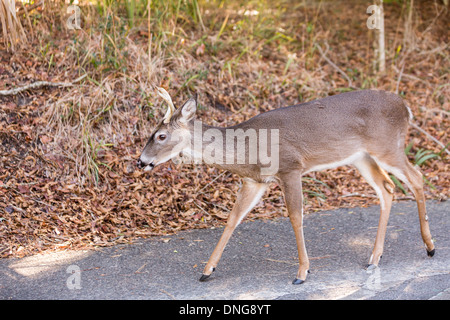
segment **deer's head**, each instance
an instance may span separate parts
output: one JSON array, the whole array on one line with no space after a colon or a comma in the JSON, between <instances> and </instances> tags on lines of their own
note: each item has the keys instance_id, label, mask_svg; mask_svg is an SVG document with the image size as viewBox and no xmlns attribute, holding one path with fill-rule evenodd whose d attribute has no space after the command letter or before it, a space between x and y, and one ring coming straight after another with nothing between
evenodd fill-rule
<instances>
[{"instance_id":1,"label":"deer's head","mask_svg":"<svg viewBox=\"0 0 450 320\"><path fill-rule=\"evenodd\" d=\"M154 130L142 152L137 162L137 167L146 171L152 170L156 166L176 157L186 148L190 146L191 142L191 134L197 106L197 95L195 95L185 102L182 107L176 109L167 91L161 88L157 88L159 95L168 103L168 109L163 119Z\"/></svg>"}]
</instances>

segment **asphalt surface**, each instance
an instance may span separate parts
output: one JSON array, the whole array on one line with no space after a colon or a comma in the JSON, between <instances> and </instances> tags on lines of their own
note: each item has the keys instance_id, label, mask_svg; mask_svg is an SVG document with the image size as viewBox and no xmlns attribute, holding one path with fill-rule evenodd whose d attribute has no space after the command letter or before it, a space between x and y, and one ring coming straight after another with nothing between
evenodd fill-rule
<instances>
[{"instance_id":1,"label":"asphalt surface","mask_svg":"<svg viewBox=\"0 0 450 320\"><path fill-rule=\"evenodd\" d=\"M282 218L272 221L244 221L236 230L228 245L216 270L207 282L198 282L199 277L223 230L219 229L196 230L184 232L171 236L139 240L132 244L86 251L69 251L39 255L18 259L0 259L0 299L159 299L163 300L180 299L204 300L209 299L237 300L242 299L288 300L297 299L351 299L450 300L450 202L427 201L427 206L432 236L435 242L436 254L432 259L428 257L420 236L418 216L415 202L394 203L389 222L384 253L379 267L369 271L364 269L372 250L378 222L379 207L342 209L308 214L304 219L306 244L310 259L310 273L306 282L296 286L291 284L297 273L297 253L294 234L288 219Z\"/></svg>"}]
</instances>

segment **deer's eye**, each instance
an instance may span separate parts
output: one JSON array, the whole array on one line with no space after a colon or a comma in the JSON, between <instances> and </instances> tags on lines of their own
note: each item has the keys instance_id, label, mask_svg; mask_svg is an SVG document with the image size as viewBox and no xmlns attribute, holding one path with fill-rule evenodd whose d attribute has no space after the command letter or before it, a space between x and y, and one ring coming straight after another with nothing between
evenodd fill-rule
<instances>
[{"instance_id":1,"label":"deer's eye","mask_svg":"<svg viewBox=\"0 0 450 320\"><path fill-rule=\"evenodd\" d=\"M163 141L167 138L166 134L161 134L157 136L157 140L159 141Z\"/></svg>"}]
</instances>

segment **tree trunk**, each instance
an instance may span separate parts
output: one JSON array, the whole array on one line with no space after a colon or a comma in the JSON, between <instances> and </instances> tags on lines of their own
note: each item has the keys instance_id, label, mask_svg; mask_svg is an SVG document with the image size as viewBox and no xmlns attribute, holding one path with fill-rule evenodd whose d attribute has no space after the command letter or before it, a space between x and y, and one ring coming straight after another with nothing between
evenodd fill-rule
<instances>
[{"instance_id":1,"label":"tree trunk","mask_svg":"<svg viewBox=\"0 0 450 320\"><path fill-rule=\"evenodd\" d=\"M384 17L383 0L379 0L379 10L377 10L378 15L377 19L378 23L378 60L379 72L385 72L385 42L384 21Z\"/></svg>"},{"instance_id":2,"label":"tree trunk","mask_svg":"<svg viewBox=\"0 0 450 320\"><path fill-rule=\"evenodd\" d=\"M415 35L413 29L413 22L412 20L414 4L414 0L410 0L409 3L407 20L405 22L405 28L403 45L407 51L411 51L414 49L415 45Z\"/></svg>"}]
</instances>

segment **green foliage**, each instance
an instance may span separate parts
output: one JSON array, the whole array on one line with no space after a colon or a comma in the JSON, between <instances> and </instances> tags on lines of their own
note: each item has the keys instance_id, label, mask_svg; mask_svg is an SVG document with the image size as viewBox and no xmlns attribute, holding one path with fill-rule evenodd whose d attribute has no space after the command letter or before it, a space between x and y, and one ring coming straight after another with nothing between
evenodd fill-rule
<instances>
[{"instance_id":1,"label":"green foliage","mask_svg":"<svg viewBox=\"0 0 450 320\"><path fill-rule=\"evenodd\" d=\"M413 159L414 165L421 167L425 165L428 160L440 158L442 157L442 153L446 150L450 143L445 146L439 153L435 153L429 150L423 148L419 148L415 153L412 152L413 140L405 147L405 153L408 157L408 155L415 157ZM408 195L407 191L399 181L391 174L390 176L395 185L406 195ZM424 182L433 189L437 189L424 175L423 177Z\"/></svg>"},{"instance_id":2,"label":"green foliage","mask_svg":"<svg viewBox=\"0 0 450 320\"><path fill-rule=\"evenodd\" d=\"M408 195L408 194L407 190L406 190L398 179L393 175L389 175L391 179L397 187L401 190L403 194Z\"/></svg>"},{"instance_id":3,"label":"green foliage","mask_svg":"<svg viewBox=\"0 0 450 320\"><path fill-rule=\"evenodd\" d=\"M432 151L421 148L416 152L416 153L414 156L414 161L415 165L420 166L426 162L427 160L435 158L439 158L439 154L433 153Z\"/></svg>"}]
</instances>

